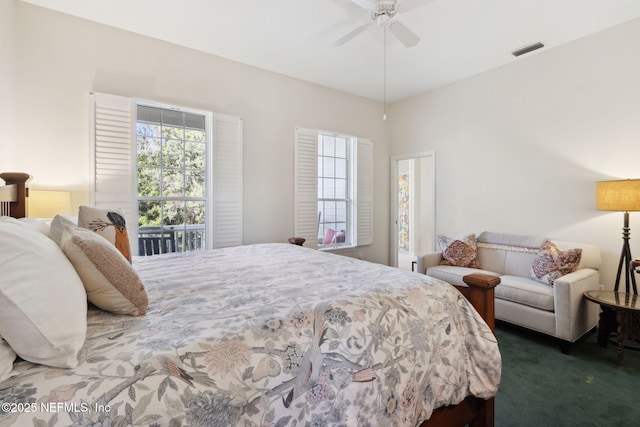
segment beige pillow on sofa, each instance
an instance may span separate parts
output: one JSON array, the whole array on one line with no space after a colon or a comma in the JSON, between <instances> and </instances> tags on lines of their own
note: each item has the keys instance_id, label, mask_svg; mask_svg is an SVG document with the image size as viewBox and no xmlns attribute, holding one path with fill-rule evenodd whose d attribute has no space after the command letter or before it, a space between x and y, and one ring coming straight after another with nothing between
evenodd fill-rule
<instances>
[{"instance_id":1,"label":"beige pillow on sofa","mask_svg":"<svg viewBox=\"0 0 640 427\"><path fill-rule=\"evenodd\" d=\"M80 279L71 264L54 241L40 232L13 218L0 217L0 258L3 262L0 271L0 335L21 358L36 363L57 367L68 368L77 366L77 355L85 341L87 325L87 306L85 290Z\"/></svg>"},{"instance_id":2,"label":"beige pillow on sofa","mask_svg":"<svg viewBox=\"0 0 640 427\"><path fill-rule=\"evenodd\" d=\"M148 305L147 293L141 280L129 262L113 245L100 235L90 230L78 227L65 227L63 231L60 244L62 249L76 269L83 282L88 299L95 305L103 310L118 314L137 316L145 313Z\"/></svg>"}]
</instances>

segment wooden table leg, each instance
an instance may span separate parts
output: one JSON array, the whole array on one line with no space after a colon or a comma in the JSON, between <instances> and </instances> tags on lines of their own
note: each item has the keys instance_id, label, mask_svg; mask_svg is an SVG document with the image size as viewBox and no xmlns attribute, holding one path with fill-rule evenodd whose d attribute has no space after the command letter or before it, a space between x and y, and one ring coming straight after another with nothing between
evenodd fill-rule
<instances>
[{"instance_id":1,"label":"wooden table leg","mask_svg":"<svg viewBox=\"0 0 640 427\"><path fill-rule=\"evenodd\" d=\"M618 365L622 365L624 360L624 329L623 325L624 319L624 315L621 310L617 310L617 324L618 322L617 329L618 340L617 359Z\"/></svg>"},{"instance_id":2,"label":"wooden table leg","mask_svg":"<svg viewBox=\"0 0 640 427\"><path fill-rule=\"evenodd\" d=\"M602 347L607 348L611 333L617 330L617 312L610 308L605 306L601 306L601 310L599 318L597 342Z\"/></svg>"}]
</instances>

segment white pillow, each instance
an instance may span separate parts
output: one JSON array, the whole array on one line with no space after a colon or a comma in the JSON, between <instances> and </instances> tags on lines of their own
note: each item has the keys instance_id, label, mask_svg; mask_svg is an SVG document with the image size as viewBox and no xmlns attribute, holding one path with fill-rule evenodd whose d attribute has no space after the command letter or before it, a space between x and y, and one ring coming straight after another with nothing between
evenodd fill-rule
<instances>
[{"instance_id":1,"label":"white pillow","mask_svg":"<svg viewBox=\"0 0 640 427\"><path fill-rule=\"evenodd\" d=\"M78 227L68 226L63 229L60 246L65 254L72 263L83 282L88 300L103 310L118 314L137 316L145 314L148 304L148 297L144 286L138 275L126 258L108 241L100 235L90 230Z\"/></svg>"},{"instance_id":2,"label":"white pillow","mask_svg":"<svg viewBox=\"0 0 640 427\"><path fill-rule=\"evenodd\" d=\"M77 366L77 355L85 341L87 325L87 305L86 294L81 281L70 262L55 242L44 235L15 219L3 216L0 220L0 272L0 334L17 354L24 359L35 363L64 368Z\"/></svg>"},{"instance_id":3,"label":"white pillow","mask_svg":"<svg viewBox=\"0 0 640 427\"><path fill-rule=\"evenodd\" d=\"M13 363L16 357L16 354L6 342L0 337L0 382L1 382L8 378L10 374L13 369Z\"/></svg>"},{"instance_id":4,"label":"white pillow","mask_svg":"<svg viewBox=\"0 0 640 427\"><path fill-rule=\"evenodd\" d=\"M61 243L62 235L65 228L68 227L73 227L77 226L78 222L78 218L76 217L60 215L56 215L51 221L49 235L49 237L55 241L59 246Z\"/></svg>"},{"instance_id":5,"label":"white pillow","mask_svg":"<svg viewBox=\"0 0 640 427\"><path fill-rule=\"evenodd\" d=\"M39 219L33 218L20 218L19 221L33 228L47 236L49 236L50 225L48 220Z\"/></svg>"}]
</instances>

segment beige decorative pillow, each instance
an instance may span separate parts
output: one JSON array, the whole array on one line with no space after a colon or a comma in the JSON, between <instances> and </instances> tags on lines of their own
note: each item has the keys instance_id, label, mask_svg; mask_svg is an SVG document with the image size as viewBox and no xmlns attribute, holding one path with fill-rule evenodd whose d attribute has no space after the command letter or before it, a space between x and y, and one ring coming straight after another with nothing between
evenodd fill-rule
<instances>
[{"instance_id":1,"label":"beige decorative pillow","mask_svg":"<svg viewBox=\"0 0 640 427\"><path fill-rule=\"evenodd\" d=\"M444 258L439 264L465 267L480 268L480 265L477 259L477 239L475 234L468 234L459 239L452 238L442 235L437 236L438 243Z\"/></svg>"},{"instance_id":2,"label":"beige decorative pillow","mask_svg":"<svg viewBox=\"0 0 640 427\"><path fill-rule=\"evenodd\" d=\"M77 354L84 344L86 333L87 300L85 291L81 281L73 267L55 242L40 232L21 222L12 218L0 217L0 260L4 260L0 277L0 335L21 358L33 362L55 367L70 368L77 366Z\"/></svg>"},{"instance_id":3,"label":"beige decorative pillow","mask_svg":"<svg viewBox=\"0 0 640 427\"><path fill-rule=\"evenodd\" d=\"M563 251L559 249L549 240L545 240L540 249L533 263L531 271L531 279L553 286L555 280L562 276L575 271L580 263L582 251L580 248Z\"/></svg>"},{"instance_id":4,"label":"beige decorative pillow","mask_svg":"<svg viewBox=\"0 0 640 427\"><path fill-rule=\"evenodd\" d=\"M131 263L131 252L129 239L123 212L119 209L102 209L85 206L79 206L78 226L84 228L94 231L103 237L117 248L127 260Z\"/></svg>"},{"instance_id":5,"label":"beige decorative pillow","mask_svg":"<svg viewBox=\"0 0 640 427\"><path fill-rule=\"evenodd\" d=\"M148 305L148 298L144 285L131 265L118 250L102 236L89 230L78 227L66 227L62 232L61 248L71 261L83 282L88 299L99 308L113 313L137 316L145 313Z\"/></svg>"}]
</instances>

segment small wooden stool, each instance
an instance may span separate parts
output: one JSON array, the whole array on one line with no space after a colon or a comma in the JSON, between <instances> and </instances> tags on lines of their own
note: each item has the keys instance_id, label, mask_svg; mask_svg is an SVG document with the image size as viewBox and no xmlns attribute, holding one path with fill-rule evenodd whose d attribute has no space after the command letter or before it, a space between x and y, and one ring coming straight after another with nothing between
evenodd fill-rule
<instances>
[{"instance_id":1,"label":"small wooden stool","mask_svg":"<svg viewBox=\"0 0 640 427\"><path fill-rule=\"evenodd\" d=\"M303 245L306 240L305 238L297 237L290 237L288 240L289 243L301 246L303 246Z\"/></svg>"}]
</instances>

